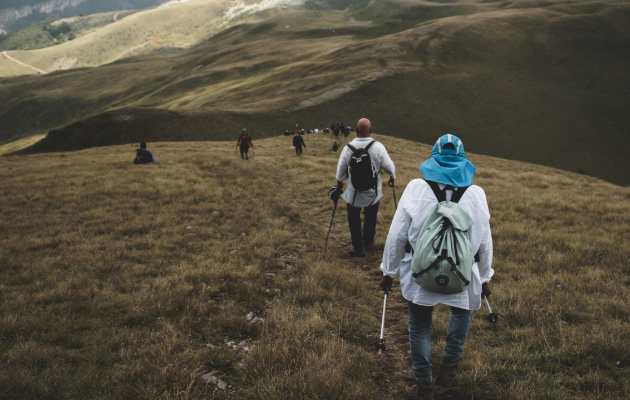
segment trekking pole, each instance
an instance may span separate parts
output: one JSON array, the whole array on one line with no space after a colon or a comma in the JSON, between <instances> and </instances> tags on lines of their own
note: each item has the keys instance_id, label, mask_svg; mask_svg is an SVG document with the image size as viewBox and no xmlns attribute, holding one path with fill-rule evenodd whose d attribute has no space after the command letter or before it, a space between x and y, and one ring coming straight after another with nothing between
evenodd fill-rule
<instances>
[{"instance_id":1,"label":"trekking pole","mask_svg":"<svg viewBox=\"0 0 630 400\"><path fill-rule=\"evenodd\" d=\"M388 293L389 288L386 288L384 298L381 329L380 334L380 338L379 343L376 347L377 350L379 355L382 355L383 351L387 350L384 344L384 328L386 313L386 308Z\"/></svg>"},{"instance_id":2,"label":"trekking pole","mask_svg":"<svg viewBox=\"0 0 630 400\"><path fill-rule=\"evenodd\" d=\"M488 310L489 314L487 317L487 320L491 323L495 323L498 321L498 317L497 314L493 313L491 309L486 296L485 293L481 292L483 293L481 295L483 300L484 300Z\"/></svg>"},{"instance_id":3,"label":"trekking pole","mask_svg":"<svg viewBox=\"0 0 630 400\"><path fill-rule=\"evenodd\" d=\"M327 243L332 225L333 224L333 220L335 215L335 213L337 206L337 201L333 202L335 203L331 220L328 233L326 239L324 252L326 251L327 247Z\"/></svg>"},{"instance_id":4,"label":"trekking pole","mask_svg":"<svg viewBox=\"0 0 630 400\"><path fill-rule=\"evenodd\" d=\"M389 186L392 187L394 200L395 204L395 208L397 211L397 205L395 191L395 187L392 181L390 180L388 183Z\"/></svg>"}]
</instances>

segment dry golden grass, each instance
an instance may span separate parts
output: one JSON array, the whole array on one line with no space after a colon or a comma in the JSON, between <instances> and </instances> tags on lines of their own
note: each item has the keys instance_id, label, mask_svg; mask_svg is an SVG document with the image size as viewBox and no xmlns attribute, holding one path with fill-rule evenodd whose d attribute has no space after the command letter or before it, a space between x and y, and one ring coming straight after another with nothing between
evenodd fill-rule
<instances>
[{"instance_id":1,"label":"dry golden grass","mask_svg":"<svg viewBox=\"0 0 630 400\"><path fill-rule=\"evenodd\" d=\"M160 165L132 166L134 146L115 146L74 152L0 158L0 249L0 386L3 398L230 398L317 399L400 398L403 393L373 379L399 371L381 370L371 339L378 330L382 296L377 288L379 253L369 255L362 269L348 259L345 204L340 203L326 256L322 252L332 206L325 194L333 183L338 154L329 150L333 140L327 134L307 135L304 157L296 158L287 137L256 140L251 161L239 160L232 143L148 143ZM630 190L587 177L544 167L469 154L478 169L475 180L488 194L495 247L493 309L502 317L497 325L486 324L484 310L475 312L462 366L462 386L451 397L511 399L624 398L630 389L630 359L628 319ZM407 182L418 177L417 165L429 156L429 146L378 135L398 167L398 198ZM395 208L388 188L380 208L376 245L381 249ZM435 315L434 354L437 360L448 317L441 307ZM211 372L233 387L221 392L200 377ZM405 335L403 322L386 330L387 341ZM250 352L226 347L226 340L256 344ZM247 322L249 311L266 320L262 322ZM392 301L401 295L396 288Z\"/></svg>"},{"instance_id":2,"label":"dry golden grass","mask_svg":"<svg viewBox=\"0 0 630 400\"><path fill-rule=\"evenodd\" d=\"M15 76L33 74L38 74L35 70L19 64L5 57L4 55L0 54L0 71L2 71L2 76Z\"/></svg>"}]
</instances>

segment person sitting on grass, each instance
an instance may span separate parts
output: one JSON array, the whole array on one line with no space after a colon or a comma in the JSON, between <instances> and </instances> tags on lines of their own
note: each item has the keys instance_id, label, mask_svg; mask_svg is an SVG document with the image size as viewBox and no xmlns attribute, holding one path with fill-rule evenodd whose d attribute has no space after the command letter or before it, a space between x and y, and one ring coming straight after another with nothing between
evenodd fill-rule
<instances>
[{"instance_id":1,"label":"person sitting on grass","mask_svg":"<svg viewBox=\"0 0 630 400\"><path fill-rule=\"evenodd\" d=\"M433 394L431 362L431 339L433 307L440 303L450 306L450 317L440 364L434 384L444 387L456 386L460 382L455 368L461 360L471 321L472 311L481 308L482 293L489 297L492 291L489 282L494 273L492 266L493 248L489 221L490 215L485 193L481 187L472 184L476 167L466 159L463 142L451 134L440 137L434 146L430 158L419 167L423 179L412 180L405 189L390 227L380 268L383 274L379 283L383 290L390 288L394 277L399 277L402 293L408 304L410 350L415 384L410 391L410 399L433 400ZM471 248L470 255L475 254L472 266L472 276L466 289L460 293L448 294L431 291L420 285L414 279L411 268L414 252L422 252L415 245L422 242L421 234L429 234L423 228L425 221L430 217L439 201L438 196L447 200L456 202L474 222L467 232ZM450 281L445 275L438 285L443 286Z\"/></svg>"},{"instance_id":2,"label":"person sitting on grass","mask_svg":"<svg viewBox=\"0 0 630 400\"><path fill-rule=\"evenodd\" d=\"M135 164L147 164L152 162L156 164L158 164L154 159L151 151L147 149L146 148L146 144L147 143L143 142L140 144L140 148L136 149L136 157L133 162Z\"/></svg>"}]
</instances>

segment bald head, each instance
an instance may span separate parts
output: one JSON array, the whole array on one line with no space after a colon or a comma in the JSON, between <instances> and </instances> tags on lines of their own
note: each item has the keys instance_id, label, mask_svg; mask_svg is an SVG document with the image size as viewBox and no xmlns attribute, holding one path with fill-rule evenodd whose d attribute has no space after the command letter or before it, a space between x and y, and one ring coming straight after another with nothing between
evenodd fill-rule
<instances>
[{"instance_id":1,"label":"bald head","mask_svg":"<svg viewBox=\"0 0 630 400\"><path fill-rule=\"evenodd\" d=\"M358 121L357 125L356 132L357 137L368 137L370 136L372 131L371 128L371 123L368 119L364 118L363 118Z\"/></svg>"}]
</instances>

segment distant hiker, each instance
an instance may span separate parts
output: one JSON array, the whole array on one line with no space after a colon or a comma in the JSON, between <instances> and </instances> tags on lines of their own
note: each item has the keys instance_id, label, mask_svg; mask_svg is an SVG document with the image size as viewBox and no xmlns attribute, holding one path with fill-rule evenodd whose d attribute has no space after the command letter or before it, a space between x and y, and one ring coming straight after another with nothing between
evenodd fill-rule
<instances>
[{"instance_id":1,"label":"distant hiker","mask_svg":"<svg viewBox=\"0 0 630 400\"><path fill-rule=\"evenodd\" d=\"M450 133L439 138L432 150L430 158L419 167L424 179L415 179L408 184L401 198L389 231L380 268L383 274L379 283L382 289L391 287L392 279L399 276L403 297L408 301L409 327L409 336L415 386L411 389L410 398L429 400L433 398L431 362L431 335L433 306L440 303L450 306L450 316L445 346L435 384L446 387L456 386L459 382L456 368L461 359L471 320L472 311L480 308L482 291L488 297L492 292L489 282L494 273L492 267L493 248L489 220L490 216L485 194L482 188L472 184L476 167L466 159L463 142ZM409 242L411 253L406 252L401 261L401 255ZM439 241L435 251L435 244L438 237L444 239Z\"/></svg>"},{"instance_id":2,"label":"distant hiker","mask_svg":"<svg viewBox=\"0 0 630 400\"><path fill-rule=\"evenodd\" d=\"M379 202L382 195L382 187L381 168L391 176L390 180L393 184L395 177L395 167L384 146L370 137L372 131L370 121L364 118L358 121L357 130L357 138L344 147L340 156L336 176L337 181L336 192L330 197L335 201L341 196L347 203L348 221L352 238L352 243L354 250L350 255L360 257L365 256L365 249L373 246ZM365 221L362 229L360 213L362 208L364 208ZM347 190L342 194L343 184L344 180L348 180Z\"/></svg>"},{"instance_id":3,"label":"distant hiker","mask_svg":"<svg viewBox=\"0 0 630 400\"><path fill-rule=\"evenodd\" d=\"M340 129L338 123L334 128L334 133L335 137L339 138Z\"/></svg>"},{"instance_id":4,"label":"distant hiker","mask_svg":"<svg viewBox=\"0 0 630 400\"><path fill-rule=\"evenodd\" d=\"M332 147L332 151L336 152L338 150L338 146L337 142L334 142L333 146Z\"/></svg>"},{"instance_id":5,"label":"distant hiker","mask_svg":"<svg viewBox=\"0 0 630 400\"><path fill-rule=\"evenodd\" d=\"M293 136L293 146L295 147L296 155L300 156L302 152L302 146L306 147L303 137L298 134L297 134Z\"/></svg>"},{"instance_id":6,"label":"distant hiker","mask_svg":"<svg viewBox=\"0 0 630 400\"><path fill-rule=\"evenodd\" d=\"M290 133L287 129L284 134L285 136L289 136L290 134Z\"/></svg>"},{"instance_id":7,"label":"distant hiker","mask_svg":"<svg viewBox=\"0 0 630 400\"><path fill-rule=\"evenodd\" d=\"M250 135L248 134L247 133L246 128L243 128L242 134L240 135L238 140L237 145L240 149L241 158L245 160L249 160L249 148L254 146L253 145L252 140Z\"/></svg>"},{"instance_id":8,"label":"distant hiker","mask_svg":"<svg viewBox=\"0 0 630 400\"><path fill-rule=\"evenodd\" d=\"M143 142L140 144L140 148L136 149L136 157L133 162L135 164L145 164L153 162L153 163L158 164L154 159L151 151L147 149L146 148L146 144L147 143Z\"/></svg>"}]
</instances>

